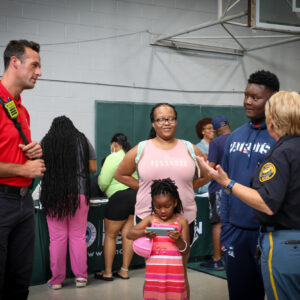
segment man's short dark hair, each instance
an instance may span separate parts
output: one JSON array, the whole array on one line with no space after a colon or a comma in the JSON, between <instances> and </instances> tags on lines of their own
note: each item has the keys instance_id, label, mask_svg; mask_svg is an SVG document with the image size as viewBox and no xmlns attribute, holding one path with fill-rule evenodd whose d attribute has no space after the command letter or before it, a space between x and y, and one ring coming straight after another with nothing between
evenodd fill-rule
<instances>
[{"instance_id":1,"label":"man's short dark hair","mask_svg":"<svg viewBox=\"0 0 300 300\"><path fill-rule=\"evenodd\" d=\"M251 74L248 80L248 84L256 84L263 85L267 88L274 92L275 92L279 91L280 85L278 78L276 75L268 71L262 70L260 70Z\"/></svg>"},{"instance_id":2,"label":"man's short dark hair","mask_svg":"<svg viewBox=\"0 0 300 300\"><path fill-rule=\"evenodd\" d=\"M8 67L12 56L16 56L18 59L22 60L22 56L24 55L26 47L30 48L38 53L39 53L40 49L40 45L37 43L32 41L24 40L11 40L8 44L5 50L3 55L4 61L4 69L6 70Z\"/></svg>"}]
</instances>

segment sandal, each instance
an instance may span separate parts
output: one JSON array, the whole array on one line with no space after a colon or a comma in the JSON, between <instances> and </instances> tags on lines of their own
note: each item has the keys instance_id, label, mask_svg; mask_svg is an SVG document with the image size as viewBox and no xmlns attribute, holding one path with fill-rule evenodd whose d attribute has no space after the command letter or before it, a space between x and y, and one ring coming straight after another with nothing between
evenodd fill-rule
<instances>
[{"instance_id":1,"label":"sandal","mask_svg":"<svg viewBox=\"0 0 300 300\"><path fill-rule=\"evenodd\" d=\"M77 278L75 279L76 285L77 288L86 287L87 283L87 279L85 278Z\"/></svg>"},{"instance_id":2,"label":"sandal","mask_svg":"<svg viewBox=\"0 0 300 300\"><path fill-rule=\"evenodd\" d=\"M112 281L115 279L112 277L105 277L104 278L103 273L98 273L96 272L94 276L95 279L107 281Z\"/></svg>"},{"instance_id":3,"label":"sandal","mask_svg":"<svg viewBox=\"0 0 300 300\"><path fill-rule=\"evenodd\" d=\"M126 280L130 279L130 278L129 276L125 277L121 275L120 275L118 271L117 271L113 273L113 276L121 279ZM120 270L128 273L128 269L126 269L122 267L121 268Z\"/></svg>"},{"instance_id":4,"label":"sandal","mask_svg":"<svg viewBox=\"0 0 300 300\"><path fill-rule=\"evenodd\" d=\"M131 278L129 276L125 277L121 276L117 271L113 273L113 276L117 278L121 278L119 279L127 280Z\"/></svg>"}]
</instances>

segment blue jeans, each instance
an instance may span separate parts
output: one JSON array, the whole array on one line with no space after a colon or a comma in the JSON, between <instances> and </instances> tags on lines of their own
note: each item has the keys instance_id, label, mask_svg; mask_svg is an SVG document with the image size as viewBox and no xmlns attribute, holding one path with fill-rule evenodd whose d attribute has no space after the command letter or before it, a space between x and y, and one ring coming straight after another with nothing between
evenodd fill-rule
<instances>
[{"instance_id":1,"label":"blue jeans","mask_svg":"<svg viewBox=\"0 0 300 300\"><path fill-rule=\"evenodd\" d=\"M16 299L20 300L27 299L29 291L29 286L31 281L34 250L35 226L33 201L31 196L28 192L23 198L19 195L5 192L0 192L0 300Z\"/></svg>"}]
</instances>

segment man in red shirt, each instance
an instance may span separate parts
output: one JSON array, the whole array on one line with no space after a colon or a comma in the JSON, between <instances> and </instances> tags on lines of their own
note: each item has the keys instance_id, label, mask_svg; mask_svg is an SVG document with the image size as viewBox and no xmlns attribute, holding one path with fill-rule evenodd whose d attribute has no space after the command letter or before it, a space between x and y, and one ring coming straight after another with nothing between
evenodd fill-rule
<instances>
[{"instance_id":1,"label":"man in red shirt","mask_svg":"<svg viewBox=\"0 0 300 300\"><path fill-rule=\"evenodd\" d=\"M0 296L0 300L13 299L27 299L32 270L34 246L34 215L33 202L29 190L33 178L42 176L45 171L45 166L42 158L42 147L36 142L32 142L30 134L30 118L28 112L21 102L21 94L23 90L33 88L41 72L40 67L39 44L23 40L9 42L4 52L4 73L0 82L0 96L4 102L14 101L18 112L17 121L21 124L21 128L28 141L26 146L13 122L7 115L2 105L0 105Z\"/></svg>"}]
</instances>

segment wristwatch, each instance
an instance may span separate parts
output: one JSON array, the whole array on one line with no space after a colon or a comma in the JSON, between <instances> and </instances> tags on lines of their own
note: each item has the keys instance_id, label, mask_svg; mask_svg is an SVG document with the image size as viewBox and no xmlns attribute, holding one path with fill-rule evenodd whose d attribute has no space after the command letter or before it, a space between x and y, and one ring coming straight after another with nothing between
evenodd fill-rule
<instances>
[{"instance_id":1,"label":"wristwatch","mask_svg":"<svg viewBox=\"0 0 300 300\"><path fill-rule=\"evenodd\" d=\"M232 194L232 188L233 186L236 182L233 180L231 180L231 181L226 188L225 186L224 188L224 192L228 195Z\"/></svg>"}]
</instances>

